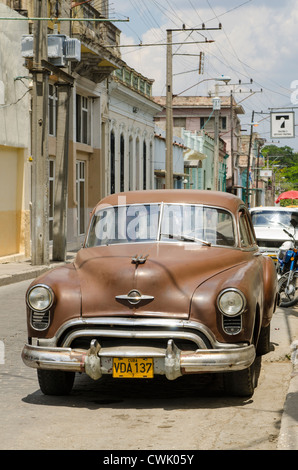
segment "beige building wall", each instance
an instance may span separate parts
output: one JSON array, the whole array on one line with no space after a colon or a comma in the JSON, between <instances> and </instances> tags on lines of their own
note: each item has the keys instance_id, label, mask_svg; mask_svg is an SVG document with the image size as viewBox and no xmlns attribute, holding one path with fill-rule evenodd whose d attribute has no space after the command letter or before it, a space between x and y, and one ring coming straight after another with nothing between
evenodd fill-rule
<instances>
[{"instance_id":1,"label":"beige building wall","mask_svg":"<svg viewBox=\"0 0 298 470\"><path fill-rule=\"evenodd\" d=\"M2 20L0 31L0 257L15 255L30 256L30 209L29 205L30 179L30 164L29 160L30 154L30 119L29 114L30 92L30 81L24 77L29 74L24 67L21 55L21 37L28 32L28 25L26 21ZM18 14L0 2L0 16L5 18L18 16Z\"/></svg>"}]
</instances>

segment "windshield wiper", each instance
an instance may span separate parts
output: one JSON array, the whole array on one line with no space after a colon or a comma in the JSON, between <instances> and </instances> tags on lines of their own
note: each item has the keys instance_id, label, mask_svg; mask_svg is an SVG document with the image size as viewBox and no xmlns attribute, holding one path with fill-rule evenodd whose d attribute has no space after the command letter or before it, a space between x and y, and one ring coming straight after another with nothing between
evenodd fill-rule
<instances>
[{"instance_id":1,"label":"windshield wiper","mask_svg":"<svg viewBox=\"0 0 298 470\"><path fill-rule=\"evenodd\" d=\"M180 240L182 241L197 242L201 243L207 246L211 246L211 243L207 241L194 237L192 237L184 235L162 233L159 235L174 239Z\"/></svg>"}]
</instances>

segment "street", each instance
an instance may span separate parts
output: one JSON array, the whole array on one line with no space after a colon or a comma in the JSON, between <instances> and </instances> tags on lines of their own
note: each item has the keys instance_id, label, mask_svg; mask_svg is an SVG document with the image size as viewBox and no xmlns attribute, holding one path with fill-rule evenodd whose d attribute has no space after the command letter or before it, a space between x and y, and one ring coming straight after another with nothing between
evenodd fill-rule
<instances>
[{"instance_id":1,"label":"street","mask_svg":"<svg viewBox=\"0 0 298 470\"><path fill-rule=\"evenodd\" d=\"M106 450L240 450L276 450L282 412L293 367L289 357L291 343L298 335L298 309L278 309L274 316L271 329L272 352L261 359L258 386L251 399L232 398L221 394L221 376L207 376L185 377L172 382L165 379L130 381L106 378L96 382L85 376L77 376L72 394L67 397L46 397L40 392L35 370L27 367L22 362L21 353L26 337L25 306L24 294L31 281L25 281L0 288L0 340L4 346L4 357L0 364L0 390L1 450L49 449Z\"/></svg>"}]
</instances>

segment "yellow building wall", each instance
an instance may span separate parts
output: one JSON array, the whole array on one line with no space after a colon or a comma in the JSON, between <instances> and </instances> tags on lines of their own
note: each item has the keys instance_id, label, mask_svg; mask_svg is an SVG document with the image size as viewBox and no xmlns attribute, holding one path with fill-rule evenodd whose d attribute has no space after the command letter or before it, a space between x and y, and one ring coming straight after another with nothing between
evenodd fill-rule
<instances>
[{"instance_id":1,"label":"yellow building wall","mask_svg":"<svg viewBox=\"0 0 298 470\"><path fill-rule=\"evenodd\" d=\"M0 257L22 253L27 254L30 242L30 216L28 212L24 210L24 151L20 149L8 148L0 145L0 166L1 170L0 175Z\"/></svg>"}]
</instances>

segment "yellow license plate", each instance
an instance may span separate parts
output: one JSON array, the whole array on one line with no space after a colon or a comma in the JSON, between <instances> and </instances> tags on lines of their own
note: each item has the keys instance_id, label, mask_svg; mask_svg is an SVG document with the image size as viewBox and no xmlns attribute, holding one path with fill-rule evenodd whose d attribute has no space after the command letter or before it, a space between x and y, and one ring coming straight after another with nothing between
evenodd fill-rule
<instances>
[{"instance_id":1,"label":"yellow license plate","mask_svg":"<svg viewBox=\"0 0 298 470\"><path fill-rule=\"evenodd\" d=\"M118 378L153 378L154 373L153 372L153 358L129 358L125 357L123 358L113 358L113 377Z\"/></svg>"}]
</instances>

